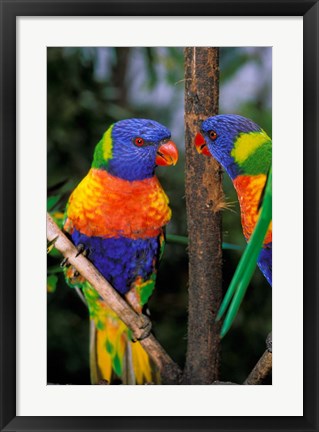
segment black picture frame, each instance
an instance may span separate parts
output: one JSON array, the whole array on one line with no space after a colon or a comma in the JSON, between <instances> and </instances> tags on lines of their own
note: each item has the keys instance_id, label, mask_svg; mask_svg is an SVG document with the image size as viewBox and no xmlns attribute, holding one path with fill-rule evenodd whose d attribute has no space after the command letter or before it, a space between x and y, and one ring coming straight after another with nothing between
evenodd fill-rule
<instances>
[{"instance_id":1,"label":"black picture frame","mask_svg":"<svg viewBox=\"0 0 319 432\"><path fill-rule=\"evenodd\" d=\"M0 247L1 311L1 431L50 431L145 430L195 430L234 431L240 430L287 431L319 431L318 412L318 359L319 345L318 322L319 311L318 304L318 187L319 153L317 149L318 142L319 96L318 90L319 48L319 1L297 0L237 1L233 0L165 1L88 1L61 1L1 0L1 135L0 173L1 185L1 243ZM16 16L106 16L303 16L304 78L304 237L304 415L300 417L105 417L40 417L16 417L16 219L16 149L15 145L16 127Z\"/></svg>"}]
</instances>

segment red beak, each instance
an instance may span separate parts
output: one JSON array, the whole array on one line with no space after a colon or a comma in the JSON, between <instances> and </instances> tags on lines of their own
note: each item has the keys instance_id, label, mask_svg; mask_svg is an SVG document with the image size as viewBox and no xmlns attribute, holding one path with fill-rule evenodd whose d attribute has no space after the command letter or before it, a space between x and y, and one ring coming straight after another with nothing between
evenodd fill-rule
<instances>
[{"instance_id":1,"label":"red beak","mask_svg":"<svg viewBox=\"0 0 319 432\"><path fill-rule=\"evenodd\" d=\"M157 165L165 166L170 165L174 165L177 163L178 159L178 151L176 146L174 142L172 141L168 141L161 145L160 145L157 151L156 162Z\"/></svg>"},{"instance_id":2,"label":"red beak","mask_svg":"<svg viewBox=\"0 0 319 432\"><path fill-rule=\"evenodd\" d=\"M205 139L202 134L198 133L197 132L195 139L195 146L198 153L203 154L206 156L212 156L207 146Z\"/></svg>"}]
</instances>

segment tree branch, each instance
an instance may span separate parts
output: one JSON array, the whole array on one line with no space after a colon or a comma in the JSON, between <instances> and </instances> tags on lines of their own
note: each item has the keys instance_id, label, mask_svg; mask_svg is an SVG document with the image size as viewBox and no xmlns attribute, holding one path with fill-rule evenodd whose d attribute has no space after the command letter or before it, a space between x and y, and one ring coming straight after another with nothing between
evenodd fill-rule
<instances>
[{"instance_id":1,"label":"tree branch","mask_svg":"<svg viewBox=\"0 0 319 432\"><path fill-rule=\"evenodd\" d=\"M218 54L218 48L191 47L185 49L185 128L186 160L185 181L188 231L189 235L189 304L187 357L184 378L185 384L209 384L218 379L220 358L220 323L215 322L216 315L219 308L222 296L222 282L221 219L220 210L223 205L223 194L221 186L221 174L220 165L212 158L207 158L197 154L194 145L195 134L200 131L201 120L218 113L218 81L219 77Z\"/></svg>"},{"instance_id":2,"label":"tree branch","mask_svg":"<svg viewBox=\"0 0 319 432\"><path fill-rule=\"evenodd\" d=\"M143 329L141 329L141 318L103 277L89 260L85 258L82 254L76 257L78 252L76 248L73 244L58 227L50 215L47 213L47 237L48 241L52 241L56 238L54 245L57 250L59 250L64 257L68 258L68 262L76 268L80 273L96 290L105 302L133 332L134 336L138 339L143 333ZM178 366L169 356L152 334L139 342L150 356L160 371L164 384L178 384L181 372Z\"/></svg>"},{"instance_id":3,"label":"tree branch","mask_svg":"<svg viewBox=\"0 0 319 432\"><path fill-rule=\"evenodd\" d=\"M266 351L263 354L243 384L246 385L258 385L262 384L266 377L268 376L272 369L272 351L271 332L268 336L266 341L267 347Z\"/></svg>"}]
</instances>

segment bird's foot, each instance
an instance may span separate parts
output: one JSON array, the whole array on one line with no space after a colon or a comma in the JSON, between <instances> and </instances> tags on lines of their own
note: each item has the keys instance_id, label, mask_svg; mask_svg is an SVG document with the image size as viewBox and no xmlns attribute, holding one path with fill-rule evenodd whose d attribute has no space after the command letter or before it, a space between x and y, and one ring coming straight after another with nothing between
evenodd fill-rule
<instances>
[{"instance_id":1,"label":"bird's foot","mask_svg":"<svg viewBox=\"0 0 319 432\"><path fill-rule=\"evenodd\" d=\"M272 332L270 332L267 337L266 340L266 345L267 349L271 354L272 352Z\"/></svg>"},{"instance_id":2,"label":"bird's foot","mask_svg":"<svg viewBox=\"0 0 319 432\"><path fill-rule=\"evenodd\" d=\"M66 257L61 261L60 266L62 268L70 266L70 264L67 257Z\"/></svg>"},{"instance_id":3,"label":"bird's foot","mask_svg":"<svg viewBox=\"0 0 319 432\"><path fill-rule=\"evenodd\" d=\"M133 336L132 341L134 342L145 339L146 338L150 335L152 327L152 324L150 320L146 315L140 313L138 323L138 329L141 331L139 331L137 336L135 335Z\"/></svg>"},{"instance_id":4,"label":"bird's foot","mask_svg":"<svg viewBox=\"0 0 319 432\"><path fill-rule=\"evenodd\" d=\"M90 249L85 246L84 244L80 243L76 246L76 248L78 251L76 255L76 257L77 257L82 254L85 258L86 257L89 255Z\"/></svg>"},{"instance_id":5,"label":"bird's foot","mask_svg":"<svg viewBox=\"0 0 319 432\"><path fill-rule=\"evenodd\" d=\"M79 243L76 247L77 251L78 251L75 257L77 257L82 254L82 255L86 257L89 255L90 249L85 247L85 245L81 243ZM60 267L64 268L65 267L69 267L70 265L68 258L64 258L60 264ZM75 277L76 277L79 275L78 271Z\"/></svg>"},{"instance_id":6,"label":"bird's foot","mask_svg":"<svg viewBox=\"0 0 319 432\"><path fill-rule=\"evenodd\" d=\"M58 238L58 236L56 236L56 237L47 243L47 254L49 254L54 247L55 244Z\"/></svg>"}]
</instances>

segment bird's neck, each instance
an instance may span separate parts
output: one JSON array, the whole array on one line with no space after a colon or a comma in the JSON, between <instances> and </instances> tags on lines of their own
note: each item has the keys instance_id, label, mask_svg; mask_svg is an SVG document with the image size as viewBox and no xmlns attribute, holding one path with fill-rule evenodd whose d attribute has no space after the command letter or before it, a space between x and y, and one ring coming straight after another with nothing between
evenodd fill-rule
<instances>
[{"instance_id":1,"label":"bird's neck","mask_svg":"<svg viewBox=\"0 0 319 432\"><path fill-rule=\"evenodd\" d=\"M238 174L251 175L267 174L271 164L272 154L272 144L271 140L263 130L259 132L240 133L235 141L232 149L230 153L232 160L232 165L235 165L236 169L232 167L227 168L235 174L230 176L234 179Z\"/></svg>"},{"instance_id":2,"label":"bird's neck","mask_svg":"<svg viewBox=\"0 0 319 432\"><path fill-rule=\"evenodd\" d=\"M143 181L147 179L153 178L155 173L155 164L151 161L144 160L143 163L129 160L125 161L121 160L121 164L115 159L109 161L109 164L106 171L111 175L122 180L131 182L138 181Z\"/></svg>"}]
</instances>

